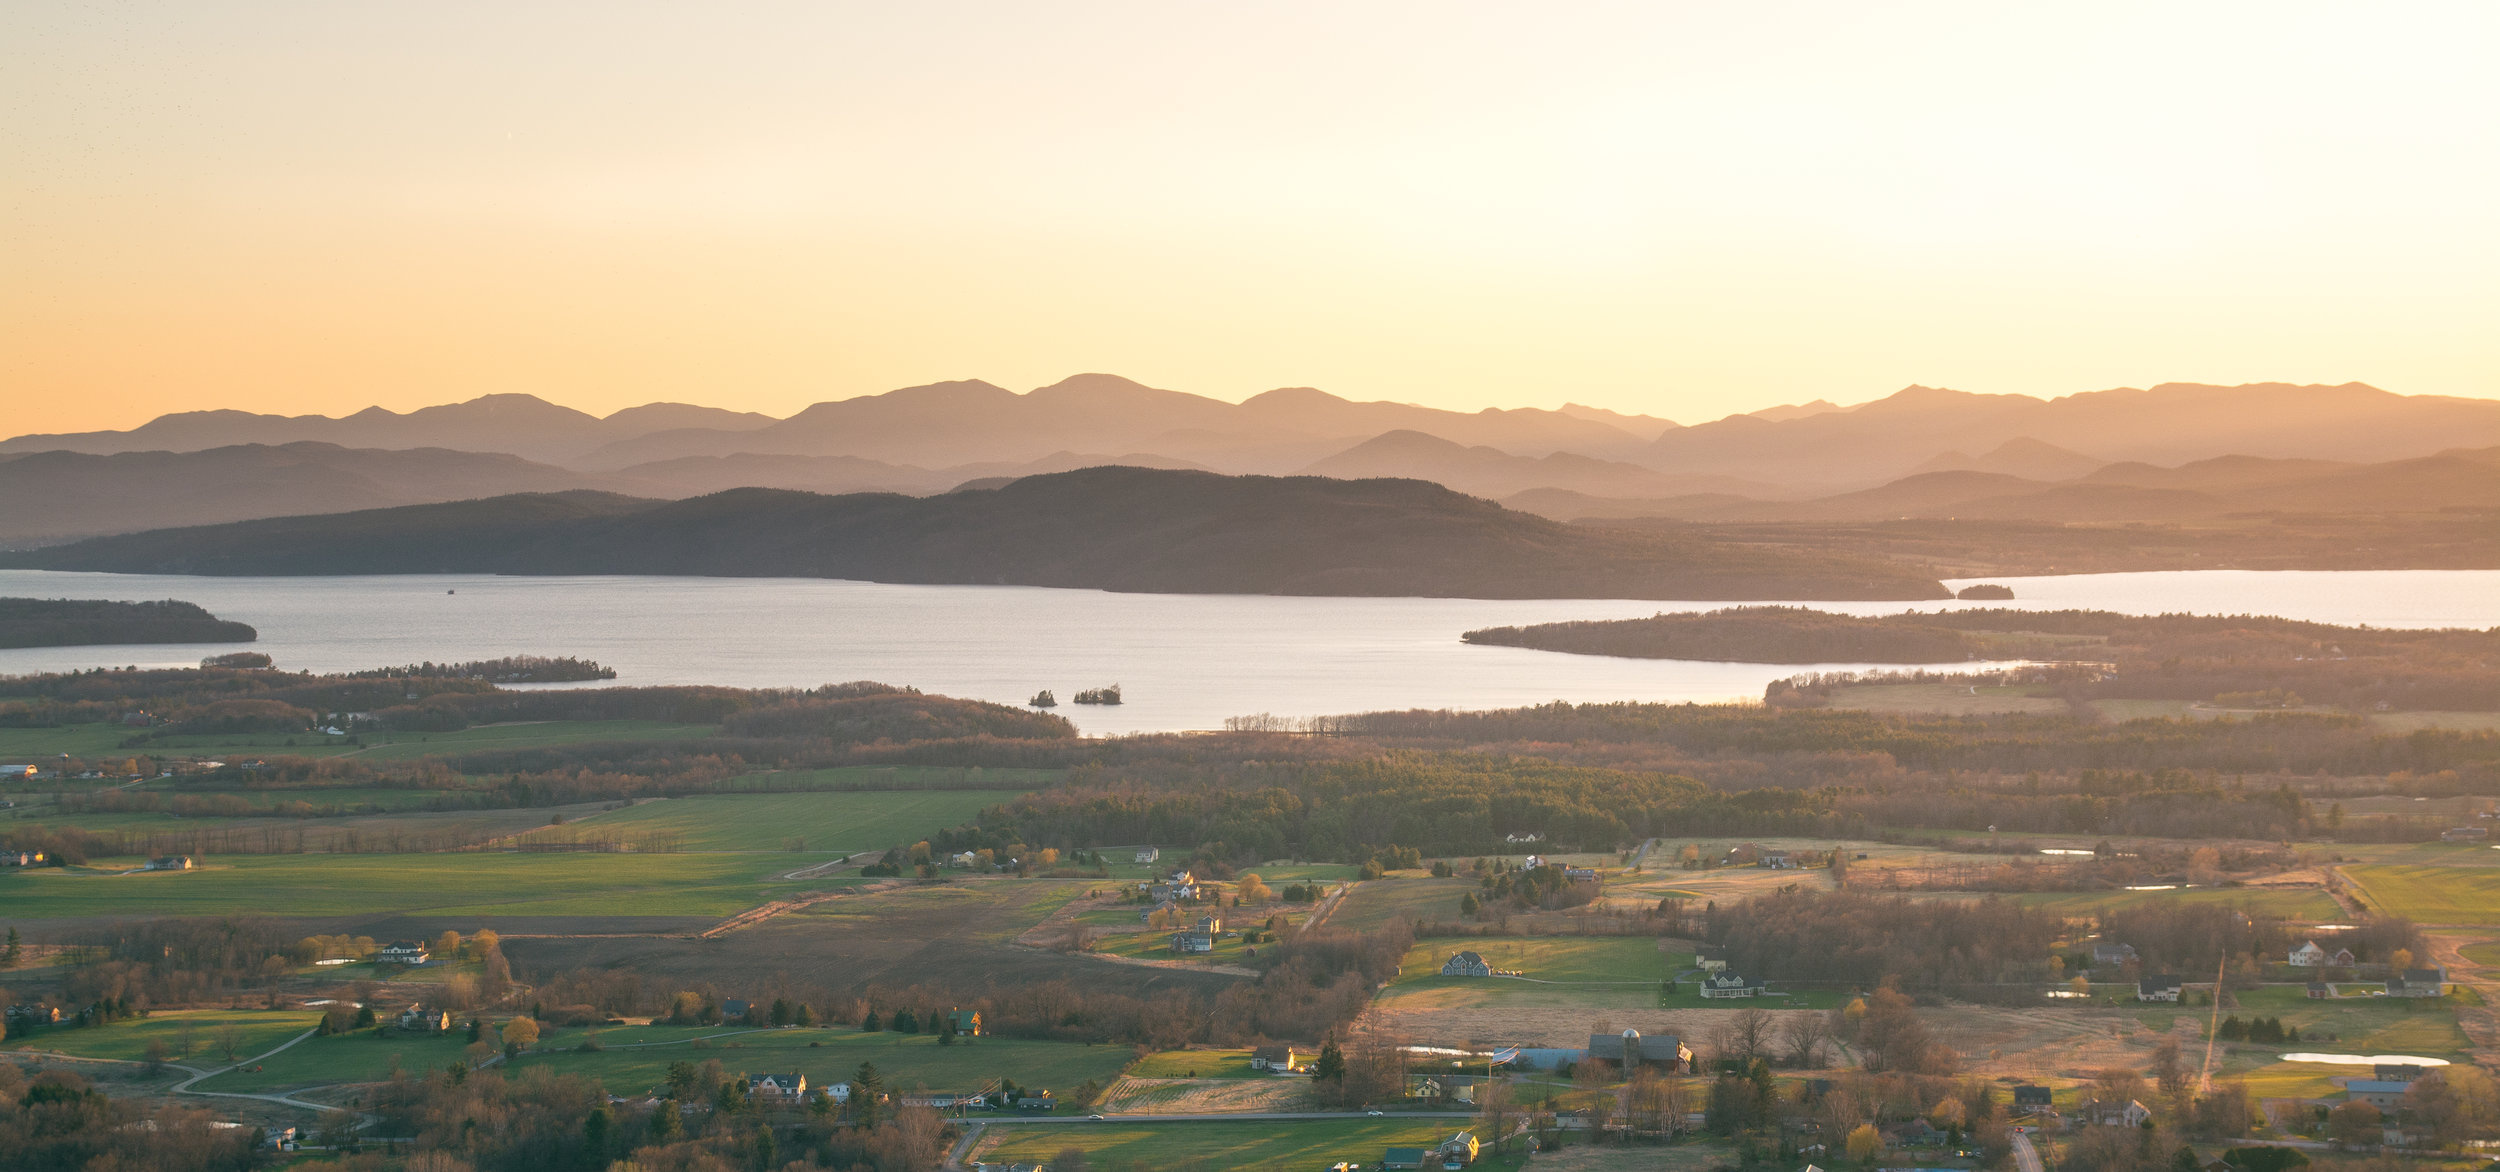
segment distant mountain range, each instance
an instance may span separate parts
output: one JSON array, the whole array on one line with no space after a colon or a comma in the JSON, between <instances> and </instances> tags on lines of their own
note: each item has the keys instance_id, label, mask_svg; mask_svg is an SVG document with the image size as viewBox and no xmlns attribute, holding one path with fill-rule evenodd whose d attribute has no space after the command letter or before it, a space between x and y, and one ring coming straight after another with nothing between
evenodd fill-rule
<instances>
[{"instance_id":1,"label":"distant mountain range","mask_svg":"<svg viewBox=\"0 0 2500 1172\"><path fill-rule=\"evenodd\" d=\"M890 494L825 495L750 488L670 503L595 492L508 495L481 500L143 532L0 555L0 565L24 568L225 575L460 573L809 576L912 583L1009 584L1151 592L1500 597L1919 599L1945 597L1944 587L1924 572L1891 564L1686 537L1609 531L1564 525L1414 480L1231 477L1205 472L1106 467L1020 478L1005 486L917 498Z\"/></svg>"},{"instance_id":2,"label":"distant mountain range","mask_svg":"<svg viewBox=\"0 0 2500 1172\"><path fill-rule=\"evenodd\" d=\"M1836 520L1938 515L2058 520L2168 520L2264 509L2476 506L2475 467L2436 463L2339 482L2366 467L2500 445L2500 401L2397 395L2366 386L2168 384L2044 399L1916 387L1848 408L1821 399L1693 425L1581 406L1457 412L1397 403L1352 401L1309 388L1276 389L1237 404L1088 373L1021 394L978 380L938 383L812 406L787 419L680 404L650 404L599 418L524 395L498 395L400 414L373 408L340 418L211 411L167 415L133 430L0 440L0 545L27 545L150 528L541 492L593 491L676 499L744 487L927 495L1101 464L1273 475L1418 478L1560 519L1654 517L1741 521Z\"/></svg>"},{"instance_id":3,"label":"distant mountain range","mask_svg":"<svg viewBox=\"0 0 2500 1172\"><path fill-rule=\"evenodd\" d=\"M2187 521L2250 514L2347 514L2380 515L2500 510L2500 447L2452 450L2425 457L2372 464L2230 456L2167 468L2136 462L2103 465L2077 476L2049 479L1970 469L1922 472L1870 489L1799 501L1767 501L1726 493L1699 493L1648 499L1610 499L1578 492L1543 489L1514 494L1504 504L1563 520L1652 517L1711 522L1831 522L1927 519L2063 522Z\"/></svg>"}]
</instances>

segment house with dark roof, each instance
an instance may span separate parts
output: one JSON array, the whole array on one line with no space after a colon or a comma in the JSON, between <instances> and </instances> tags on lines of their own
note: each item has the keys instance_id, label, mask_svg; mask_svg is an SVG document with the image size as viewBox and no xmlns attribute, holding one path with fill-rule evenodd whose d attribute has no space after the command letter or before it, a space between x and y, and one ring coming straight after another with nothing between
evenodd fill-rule
<instances>
[{"instance_id":1,"label":"house with dark roof","mask_svg":"<svg viewBox=\"0 0 2500 1172\"><path fill-rule=\"evenodd\" d=\"M1427 1149L1419 1147L1394 1147L1386 1149L1381 1165L1383 1169L1393 1170L1423 1168L1428 1154Z\"/></svg>"},{"instance_id":2,"label":"house with dark roof","mask_svg":"<svg viewBox=\"0 0 2500 1172\"><path fill-rule=\"evenodd\" d=\"M982 1017L979 1011L956 1008L951 1011L948 1017L949 1024L957 1035L977 1037L983 1033Z\"/></svg>"},{"instance_id":3,"label":"house with dark roof","mask_svg":"<svg viewBox=\"0 0 2500 1172\"><path fill-rule=\"evenodd\" d=\"M2170 974L2161 974L2140 978L2137 995L2140 1002L2178 1002L2182 1000L2183 980L2178 976Z\"/></svg>"},{"instance_id":4,"label":"house with dark roof","mask_svg":"<svg viewBox=\"0 0 2500 1172\"><path fill-rule=\"evenodd\" d=\"M2019 1084L2013 1088L2014 1105L2018 1112L2029 1109L2048 1108L2052 1101L2052 1091L2049 1087L2031 1084Z\"/></svg>"},{"instance_id":5,"label":"house with dark roof","mask_svg":"<svg viewBox=\"0 0 2500 1172\"><path fill-rule=\"evenodd\" d=\"M2344 1085L2347 1101L2365 1102L2384 1110L2400 1107L2411 1086L2409 1082L2368 1079L2350 1079Z\"/></svg>"},{"instance_id":6,"label":"house with dark roof","mask_svg":"<svg viewBox=\"0 0 2500 1172\"><path fill-rule=\"evenodd\" d=\"M746 1077L746 1089L750 1101L764 1104L794 1106L800 1102L807 1089L807 1081L803 1073L751 1075Z\"/></svg>"},{"instance_id":7,"label":"house with dark roof","mask_svg":"<svg viewBox=\"0 0 2500 1172\"><path fill-rule=\"evenodd\" d=\"M2099 943L2092 946L2091 957L2093 966L2120 965L2138 959L2138 954L2131 945L2120 943Z\"/></svg>"},{"instance_id":8,"label":"house with dark roof","mask_svg":"<svg viewBox=\"0 0 2500 1172\"><path fill-rule=\"evenodd\" d=\"M426 965L430 960L430 950L424 942L402 940L389 943L377 950L375 957L377 963L399 964L414 967Z\"/></svg>"},{"instance_id":9,"label":"house with dark roof","mask_svg":"<svg viewBox=\"0 0 2500 1172\"><path fill-rule=\"evenodd\" d=\"M1761 978L1749 978L1730 972L1712 972L1704 976L1698 985L1698 993L1705 998L1748 998L1758 996L1766 986Z\"/></svg>"},{"instance_id":10,"label":"house with dark roof","mask_svg":"<svg viewBox=\"0 0 2500 1172\"><path fill-rule=\"evenodd\" d=\"M1696 967L1704 971L1724 971L1728 966L1727 948L1720 945L1703 944L1696 947Z\"/></svg>"},{"instance_id":11,"label":"house with dark roof","mask_svg":"<svg viewBox=\"0 0 2500 1172\"><path fill-rule=\"evenodd\" d=\"M1253 1069L1283 1073L1299 1072L1301 1065L1301 1057L1293 1047L1288 1045L1271 1045L1255 1048L1249 1061Z\"/></svg>"},{"instance_id":12,"label":"house with dark roof","mask_svg":"<svg viewBox=\"0 0 2500 1172\"><path fill-rule=\"evenodd\" d=\"M1487 977L1491 975L1489 964L1474 950L1456 952L1441 966L1440 973L1446 976Z\"/></svg>"},{"instance_id":13,"label":"house with dark roof","mask_svg":"<svg viewBox=\"0 0 2500 1172\"><path fill-rule=\"evenodd\" d=\"M2391 977L2386 984L2386 995L2413 998L2435 998L2445 995L2445 969L2434 967L2425 969L2412 969Z\"/></svg>"},{"instance_id":14,"label":"house with dark roof","mask_svg":"<svg viewBox=\"0 0 2500 1172\"><path fill-rule=\"evenodd\" d=\"M745 1022L754 1010L750 1001L740 999L727 999L722 1002L721 1009L724 1022Z\"/></svg>"},{"instance_id":15,"label":"house with dark roof","mask_svg":"<svg viewBox=\"0 0 2500 1172\"><path fill-rule=\"evenodd\" d=\"M1176 953L1189 954L1202 954L1211 953L1214 949L1214 938L1209 934L1198 932L1182 932L1173 934L1170 939L1171 950Z\"/></svg>"},{"instance_id":16,"label":"house with dark roof","mask_svg":"<svg viewBox=\"0 0 2500 1172\"><path fill-rule=\"evenodd\" d=\"M2319 981L2307 982L2306 995L2310 999L2332 999L2334 995L2332 986L2325 982Z\"/></svg>"},{"instance_id":17,"label":"house with dark roof","mask_svg":"<svg viewBox=\"0 0 2500 1172\"><path fill-rule=\"evenodd\" d=\"M2084 1125L2140 1128L2150 1117L2150 1110L2138 1101L2130 1099L2122 1102L2110 1101L2095 1101L2084 1104L2077 1113L2078 1120Z\"/></svg>"},{"instance_id":18,"label":"house with dark roof","mask_svg":"<svg viewBox=\"0 0 2500 1172\"><path fill-rule=\"evenodd\" d=\"M2374 1063L2374 1078L2379 1081L2410 1083L2417 1080L2427 1073L2427 1068L2419 1064L2399 1063Z\"/></svg>"}]
</instances>

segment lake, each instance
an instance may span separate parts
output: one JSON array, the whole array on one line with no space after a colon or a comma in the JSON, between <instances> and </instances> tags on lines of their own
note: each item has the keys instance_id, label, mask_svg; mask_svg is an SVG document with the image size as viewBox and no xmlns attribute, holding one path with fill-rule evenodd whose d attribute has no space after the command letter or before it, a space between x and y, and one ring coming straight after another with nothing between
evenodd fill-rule
<instances>
[{"instance_id":1,"label":"lake","mask_svg":"<svg viewBox=\"0 0 2500 1172\"><path fill-rule=\"evenodd\" d=\"M1766 665L1618 659L1461 644L1459 633L1482 626L1630 617L1731 605L1625 600L1496 600L1125 594L1023 587L894 585L817 579L429 576L244 578L151 576L0 570L0 595L134 600L180 598L259 629L259 649L286 668L325 671L530 654L584 656L619 670L618 684L710 684L769 688L866 679L1018 705L1044 687L1060 695L1060 712L1089 734L1220 728L1226 717L1259 713L1301 716L1416 707L1482 709L1556 701L1717 701L1758 698L1768 682L1810 670L1866 670L1870 665ZM2406 627L2500 625L2500 571L2266 572L2197 571L1992 579L2016 590L2014 603L1924 603L1916 607L2102 608L2133 613L2259 613L2328 622ZM180 666L245 644L0 649L0 675L118 665ZM1068 704L1075 690L1120 683L1128 703L1112 709ZM1855 614L1899 613L1903 603L1808 604Z\"/></svg>"}]
</instances>

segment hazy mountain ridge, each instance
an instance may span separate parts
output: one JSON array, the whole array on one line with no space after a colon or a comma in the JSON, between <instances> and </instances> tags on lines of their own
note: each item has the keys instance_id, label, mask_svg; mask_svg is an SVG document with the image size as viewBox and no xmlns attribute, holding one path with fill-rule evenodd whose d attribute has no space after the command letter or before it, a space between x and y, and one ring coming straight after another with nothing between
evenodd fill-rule
<instances>
[{"instance_id":1,"label":"hazy mountain ridge","mask_svg":"<svg viewBox=\"0 0 2500 1172\"><path fill-rule=\"evenodd\" d=\"M2375 462L2428 455L2449 448L2500 445L2500 401L2399 395L2357 383L2329 386L2270 383L2227 387L2183 383L2092 392L2045 400L2015 395L1983 395L1919 386L1851 408L1780 419L1738 416L1665 432L1638 462L1692 474L1741 475L1778 482L1845 488L1894 479L1947 452L1985 452L2018 439L2029 439L2104 460L2174 465L2226 455Z\"/></svg>"},{"instance_id":2,"label":"hazy mountain ridge","mask_svg":"<svg viewBox=\"0 0 2500 1172\"><path fill-rule=\"evenodd\" d=\"M208 411L166 416L132 430L0 441L0 542L38 542L146 528L531 492L593 490L672 499L752 486L830 493L888 491L917 495L1106 463L1240 473L1422 478L1560 519L1658 517L1745 522L1818 521L1935 515L2054 521L2170 520L2239 510L2344 508L2360 497L2406 508L2394 477L2429 501L2473 507L2472 470L2436 464L2293 488L2316 477L2500 443L2500 402L2395 395L2365 386L2167 384L2046 399L1914 387L1849 407L1818 400L1689 426L1586 407L1455 412L1390 402L1354 402L1311 388L1279 388L1237 404L1088 373L1020 394L980 380L957 380L815 405L785 420L681 404L649 404L599 418L523 395L499 395L400 414L374 409L337 419ZM2015 483L1908 478L1963 471L2021 478Z\"/></svg>"},{"instance_id":3,"label":"hazy mountain ridge","mask_svg":"<svg viewBox=\"0 0 2500 1172\"><path fill-rule=\"evenodd\" d=\"M2171 468L2115 463L2063 482L1974 470L1920 472L1871 489L1799 501L1766 501L1719 493L1636 500L1610 499L1546 490L1505 497L1510 506L1564 520L1652 517L1705 522L1827 522L1925 518L2059 522L2169 521L2261 513L2387 514L2500 509L2500 447L2446 451L2430 456L2372 464L2233 456Z\"/></svg>"},{"instance_id":4,"label":"hazy mountain ridge","mask_svg":"<svg viewBox=\"0 0 2500 1172\"><path fill-rule=\"evenodd\" d=\"M832 496L750 488L667 504L597 493L540 494L131 534L6 555L0 564L28 568L195 574L582 573L838 577L890 582L1025 585L1157 592L1466 597L1815 598L1919 599L1944 597L1942 585L1918 569L1690 537L1601 531L1555 523L1419 481L1249 477L1116 467L1026 477L1001 488L918 498L888 494Z\"/></svg>"}]
</instances>

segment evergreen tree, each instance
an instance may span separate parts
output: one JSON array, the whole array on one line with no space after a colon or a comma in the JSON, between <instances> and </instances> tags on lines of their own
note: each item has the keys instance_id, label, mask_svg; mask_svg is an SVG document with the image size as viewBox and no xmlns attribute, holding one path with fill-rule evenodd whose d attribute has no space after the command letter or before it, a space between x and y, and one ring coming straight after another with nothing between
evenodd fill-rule
<instances>
[{"instance_id":1,"label":"evergreen tree","mask_svg":"<svg viewBox=\"0 0 2500 1172\"><path fill-rule=\"evenodd\" d=\"M1346 1064L1341 1050L1332 1042L1324 1042L1313 1068L1314 1080L1342 1085L1346 1072Z\"/></svg>"},{"instance_id":2,"label":"evergreen tree","mask_svg":"<svg viewBox=\"0 0 2500 1172\"><path fill-rule=\"evenodd\" d=\"M22 943L19 930L13 925L7 930L5 946L0 948L0 968L13 967L20 962L22 954Z\"/></svg>"},{"instance_id":3,"label":"evergreen tree","mask_svg":"<svg viewBox=\"0 0 2500 1172\"><path fill-rule=\"evenodd\" d=\"M584 1120L583 1145L583 1165L591 1169L601 1169L607 1166L612 1119L609 1109L602 1105L593 1109Z\"/></svg>"}]
</instances>

